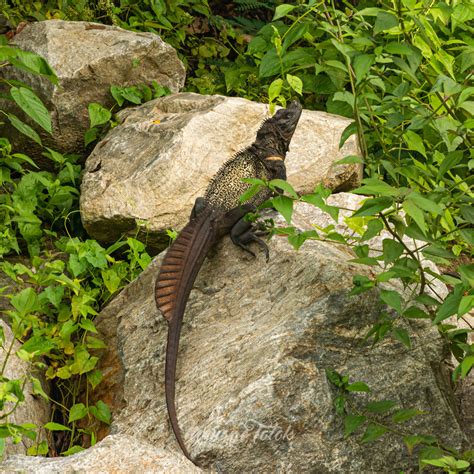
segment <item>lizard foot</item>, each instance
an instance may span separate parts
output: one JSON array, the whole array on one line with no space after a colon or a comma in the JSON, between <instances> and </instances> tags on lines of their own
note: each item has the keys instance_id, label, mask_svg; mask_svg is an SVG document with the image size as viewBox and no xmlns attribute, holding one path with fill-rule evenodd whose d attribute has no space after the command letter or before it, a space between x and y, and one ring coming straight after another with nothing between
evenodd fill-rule
<instances>
[{"instance_id":1,"label":"lizard foot","mask_svg":"<svg viewBox=\"0 0 474 474\"><path fill-rule=\"evenodd\" d=\"M252 229L248 229L248 230L241 234L235 234L231 231L231 238L233 243L237 245L247 252L251 254L256 259L256 254L251 250L248 244L254 242L258 244L262 249L265 254L267 264L269 260L269 249L267 245L263 240L253 233Z\"/></svg>"}]
</instances>

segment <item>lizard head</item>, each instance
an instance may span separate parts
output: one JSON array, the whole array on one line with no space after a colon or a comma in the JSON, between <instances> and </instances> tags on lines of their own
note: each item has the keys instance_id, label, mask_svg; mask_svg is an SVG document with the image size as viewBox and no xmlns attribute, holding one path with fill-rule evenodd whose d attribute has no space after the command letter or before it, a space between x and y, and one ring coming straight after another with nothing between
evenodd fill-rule
<instances>
[{"instance_id":1,"label":"lizard head","mask_svg":"<svg viewBox=\"0 0 474 474\"><path fill-rule=\"evenodd\" d=\"M302 107L300 103L292 100L286 109L281 109L276 112L274 116L264 121L257 133L257 137L253 145L254 150L261 160L267 162L283 161L289 148L289 145L297 125L302 112Z\"/></svg>"}]
</instances>

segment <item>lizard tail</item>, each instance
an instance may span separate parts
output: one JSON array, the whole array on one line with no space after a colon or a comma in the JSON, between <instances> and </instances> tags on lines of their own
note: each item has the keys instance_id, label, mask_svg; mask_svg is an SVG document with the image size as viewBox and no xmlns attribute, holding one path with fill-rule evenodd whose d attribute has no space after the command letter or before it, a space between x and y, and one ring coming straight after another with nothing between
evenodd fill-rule
<instances>
[{"instance_id":1,"label":"lizard tail","mask_svg":"<svg viewBox=\"0 0 474 474\"><path fill-rule=\"evenodd\" d=\"M185 456L192 461L183 441L177 419L175 403L175 380L181 325L187 301L194 282L207 253L216 239L217 234L213 225L211 212L205 211L199 216L192 219L184 228L168 250L162 264L155 288L155 295L157 307L169 324L165 369L165 394L169 419L177 441Z\"/></svg>"}]
</instances>

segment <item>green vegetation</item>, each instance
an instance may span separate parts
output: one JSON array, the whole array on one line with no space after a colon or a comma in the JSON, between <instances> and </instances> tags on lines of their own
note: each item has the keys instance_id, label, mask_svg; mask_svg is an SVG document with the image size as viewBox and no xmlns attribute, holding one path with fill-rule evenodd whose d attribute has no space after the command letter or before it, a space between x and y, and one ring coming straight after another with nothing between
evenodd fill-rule
<instances>
[{"instance_id":1,"label":"green vegetation","mask_svg":"<svg viewBox=\"0 0 474 474\"><path fill-rule=\"evenodd\" d=\"M98 21L137 31L154 31L176 47L188 70L186 90L209 94L237 95L279 106L296 97L308 108L340 114L354 119L341 138L341 144L357 133L363 157L347 156L341 163L364 163L365 175L362 186L353 192L370 197L345 222L354 233L349 237L336 232L334 226L300 233L290 223L295 200L311 203L337 219L340 209L325 202L331 192L319 186L307 196L298 196L288 183L254 181L247 197L264 185L284 192L269 202L287 219L288 227L271 229L273 233L285 234L297 250L308 239L331 240L351 246L357 257L352 261L381 269L374 281L363 275L354 277L353 295L378 288L385 310L367 335L374 343L391 336L409 348L412 343L406 320L427 318L438 328L459 364L453 374L455 383L467 376L474 365L474 346L467 341L473 325L469 313L474 306L474 266L472 262L474 212L472 130L474 126L474 6L468 0L306 1L235 1L232 7L205 0L132 0L19 2L1 1L5 17L14 25L25 19L38 20L52 18ZM24 344L18 355L34 362L61 392L51 430L70 430L67 445L56 449L69 452L94 441L95 435L75 422L91 416L108 423L110 416L105 405L89 407L76 401L79 384L86 378L91 388L101 382L91 350L103 347L95 335L93 319L104 303L150 262L144 244L131 238L105 249L82 235L76 213L81 170L76 158L45 149L45 155L55 164L55 172L37 171L28 155L12 151L9 141L1 138L0 255L29 254L30 263L1 263L3 270L21 286L11 298L12 309L8 314L16 337ZM373 407L355 413L346 401L358 390L339 374L329 373L328 378L342 392L337 411L344 416L347 436L365 424L362 443L376 439L394 428L373 418ZM473 453L458 453L425 435L403 434L409 453L419 444L420 466L437 466L448 472L466 472ZM51 132L49 116L34 92L24 85L10 84L10 96L42 129ZM41 58L1 45L0 60L55 80L54 73ZM136 104L167 93L157 85L111 89L118 105ZM114 121L111 113L97 104L90 104L91 127L86 136L86 144L96 140L102 126ZM22 401L22 388L25 382L2 379L1 403ZM0 438L34 436L33 428L12 426L4 416L0 430ZM2 114L21 132L38 142L38 133L14 116ZM415 409L389 413L394 424L422 414ZM371 254L367 241L385 231L381 253ZM446 283L451 291L446 299L435 293L434 281ZM428 259L449 270L445 274L427 268L422 259ZM459 329L449 318L464 319L465 329ZM386 289L387 282L399 284L403 292ZM39 445L32 452L47 454L48 446ZM42 394L38 379L32 379L33 386ZM417 241L416 247L407 244L407 237ZM388 413L394 407L387 403L383 411Z\"/></svg>"},{"instance_id":2,"label":"green vegetation","mask_svg":"<svg viewBox=\"0 0 474 474\"><path fill-rule=\"evenodd\" d=\"M106 404L100 401L90 407L77 400L80 388L93 389L101 382L102 374L96 367L100 350L106 346L97 336L93 319L108 300L142 271L151 260L142 242L129 237L104 249L97 241L72 237L73 233L84 234L77 216L81 166L76 164L78 156L66 156L50 149L45 149L44 156L52 160L54 171L37 171L35 163L25 154L12 152L12 146L6 138L0 138L1 155L0 160L0 256L22 253L24 258L0 261L0 270L10 278L16 291L4 294L12 308L4 311L14 336L7 346L5 333L0 326L0 342L6 354L0 373L0 447L3 452L5 438L11 438L16 444L26 437L38 442L29 449L29 454L47 454L52 446L63 454L70 454L82 449L82 445L95 444L95 433L82 421L92 417L104 423L110 423L110 413ZM8 418L25 398L24 391L26 384L31 384L33 393L53 402L52 421L43 427L50 432L67 431L69 435L49 444L45 441L39 442L37 427L30 423L19 425L9 423ZM24 84L11 84L5 81L9 88L9 97L36 123L51 134L51 121L48 111L33 91ZM0 61L49 78L53 83L58 80L42 58L5 45L0 47ZM37 368L40 376L28 375L21 379L8 379L5 375L8 358L14 357L13 344L16 339L22 345L15 355ZM110 112L97 104L91 104L91 132L111 118ZM14 127L41 145L41 140L36 131L17 117L2 111ZM41 378L54 384L54 393L48 394L42 386Z\"/></svg>"}]
</instances>

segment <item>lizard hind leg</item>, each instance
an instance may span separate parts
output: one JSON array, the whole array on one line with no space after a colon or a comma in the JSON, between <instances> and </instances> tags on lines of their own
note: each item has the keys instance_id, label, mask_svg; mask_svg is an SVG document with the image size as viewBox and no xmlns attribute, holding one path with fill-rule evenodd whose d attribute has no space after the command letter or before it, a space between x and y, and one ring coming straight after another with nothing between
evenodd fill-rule
<instances>
[{"instance_id":1,"label":"lizard hind leg","mask_svg":"<svg viewBox=\"0 0 474 474\"><path fill-rule=\"evenodd\" d=\"M258 237L254 231L251 223L246 221L242 218L235 223L230 232L231 239L234 244L237 245L250 254L256 258L256 254L250 249L249 244L253 242L257 243L261 247L265 254L266 262L270 261L269 260L269 250L267 244L262 239Z\"/></svg>"}]
</instances>

